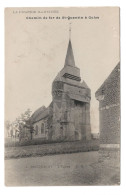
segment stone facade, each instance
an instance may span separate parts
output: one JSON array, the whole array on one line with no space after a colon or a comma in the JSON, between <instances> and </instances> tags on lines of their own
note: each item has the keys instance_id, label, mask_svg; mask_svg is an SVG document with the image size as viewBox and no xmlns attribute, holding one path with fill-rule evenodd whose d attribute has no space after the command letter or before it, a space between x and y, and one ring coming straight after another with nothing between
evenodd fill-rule
<instances>
[{"instance_id":1,"label":"stone facade","mask_svg":"<svg viewBox=\"0 0 126 195\"><path fill-rule=\"evenodd\" d=\"M49 119L50 117L48 116L52 116L51 111L50 113L51 107L50 105L48 108L46 108L43 106L41 107L33 113L33 114L30 119L30 123L32 123L34 131L33 132L33 138L40 138L44 140L48 140L49 133L48 129L49 123Z\"/></svg>"},{"instance_id":2,"label":"stone facade","mask_svg":"<svg viewBox=\"0 0 126 195\"><path fill-rule=\"evenodd\" d=\"M63 141L68 140L87 140L91 139L90 115L90 105L91 93L89 88L85 82L81 82L80 73L80 69L75 66L74 56L73 54L71 40L69 42L65 62L63 69L58 73L52 84L52 101L48 108L40 107L31 117L31 121L34 127L35 132L34 133L34 138L42 138L48 140L59 140Z\"/></svg>"},{"instance_id":3,"label":"stone facade","mask_svg":"<svg viewBox=\"0 0 126 195\"><path fill-rule=\"evenodd\" d=\"M97 91L95 95L96 95L96 97L99 102L99 107L100 125L100 148L107 148L105 149L111 148L115 149L119 148L120 140L120 63L118 63L114 70L113 70L109 76L102 85Z\"/></svg>"}]
</instances>

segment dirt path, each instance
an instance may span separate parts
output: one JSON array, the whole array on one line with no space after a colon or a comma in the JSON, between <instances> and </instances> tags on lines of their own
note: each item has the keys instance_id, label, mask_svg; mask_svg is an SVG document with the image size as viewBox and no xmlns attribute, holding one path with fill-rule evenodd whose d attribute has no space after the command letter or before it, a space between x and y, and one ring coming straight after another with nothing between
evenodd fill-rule
<instances>
[{"instance_id":1,"label":"dirt path","mask_svg":"<svg viewBox=\"0 0 126 195\"><path fill-rule=\"evenodd\" d=\"M53 185L103 185L102 181L107 181L109 184L110 177L111 179L115 173L113 169L112 168L110 172L110 169L106 168L105 172L107 173L106 177L109 178L105 180L105 178L101 179L101 175L100 174L103 167L100 167L99 163L98 162L98 152L94 151L96 152L87 152L68 154L55 155L51 156L35 157L17 159L13 159L5 160L5 164L6 172L5 170L6 185L11 186L32 186ZM111 181L110 184L111 186Z\"/></svg>"}]
</instances>

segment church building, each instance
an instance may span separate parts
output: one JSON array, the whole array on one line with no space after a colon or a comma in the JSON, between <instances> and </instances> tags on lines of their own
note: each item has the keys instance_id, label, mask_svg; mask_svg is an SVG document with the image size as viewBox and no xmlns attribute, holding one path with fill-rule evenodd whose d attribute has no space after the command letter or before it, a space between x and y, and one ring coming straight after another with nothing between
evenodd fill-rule
<instances>
[{"instance_id":1,"label":"church building","mask_svg":"<svg viewBox=\"0 0 126 195\"><path fill-rule=\"evenodd\" d=\"M52 84L52 101L48 107L46 108L43 106L34 112L30 119L31 122L34 128L33 139L37 138L41 138L45 140L59 140L63 141L86 140L91 140L90 112L90 108L91 92L84 80L81 83L80 70L77 66L76 68L72 47L71 38L69 41L65 61L64 66L60 72L57 75Z\"/></svg>"}]
</instances>

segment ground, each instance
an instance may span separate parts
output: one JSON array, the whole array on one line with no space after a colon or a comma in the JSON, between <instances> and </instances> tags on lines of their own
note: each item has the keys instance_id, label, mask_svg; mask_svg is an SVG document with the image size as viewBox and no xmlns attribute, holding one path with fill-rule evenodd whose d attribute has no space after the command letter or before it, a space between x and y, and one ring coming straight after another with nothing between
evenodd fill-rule
<instances>
[{"instance_id":1,"label":"ground","mask_svg":"<svg viewBox=\"0 0 126 195\"><path fill-rule=\"evenodd\" d=\"M89 152L84 152L68 154L53 155L40 157L32 157L15 159L11 159L5 160L5 176L6 182L5 182L7 186L36 186L49 185L47 186L54 185L66 185L64 186L71 185L119 185L119 164L115 167L113 166L112 161L107 162L107 158L105 162L99 162L99 156L98 151L91 151Z\"/></svg>"}]
</instances>

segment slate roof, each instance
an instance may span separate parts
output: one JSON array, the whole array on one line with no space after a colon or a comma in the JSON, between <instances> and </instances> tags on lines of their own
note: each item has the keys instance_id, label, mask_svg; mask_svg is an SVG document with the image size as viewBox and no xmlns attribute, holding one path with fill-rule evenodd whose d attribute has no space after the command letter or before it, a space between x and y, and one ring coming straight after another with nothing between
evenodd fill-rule
<instances>
[{"instance_id":1,"label":"slate roof","mask_svg":"<svg viewBox=\"0 0 126 195\"><path fill-rule=\"evenodd\" d=\"M69 40L69 42L67 52L65 61L65 65L63 66L69 66L67 65L71 66L74 66L75 68L75 62L72 48L71 40Z\"/></svg>"}]
</instances>

